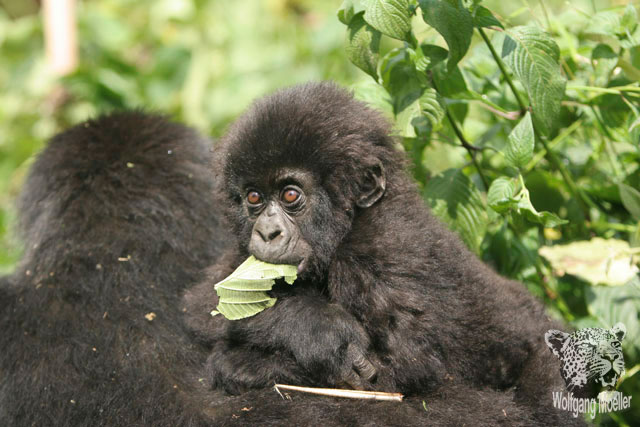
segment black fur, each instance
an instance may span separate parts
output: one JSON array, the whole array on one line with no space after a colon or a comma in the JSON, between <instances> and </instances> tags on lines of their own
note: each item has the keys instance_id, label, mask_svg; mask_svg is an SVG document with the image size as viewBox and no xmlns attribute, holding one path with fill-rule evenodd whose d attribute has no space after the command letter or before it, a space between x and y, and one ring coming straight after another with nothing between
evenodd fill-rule
<instances>
[{"instance_id":1,"label":"black fur","mask_svg":"<svg viewBox=\"0 0 640 427\"><path fill-rule=\"evenodd\" d=\"M209 279L186 293L187 322L199 340L212 348L206 371L210 387L237 393L281 382L300 385L331 386L353 385L405 393L443 410L421 414L413 423L441 420L446 412L455 420L473 420L478 423L498 421L483 405L494 398L513 423L564 423L572 417L551 407L551 390L562 390L562 382L544 342L544 333L552 325L540 303L519 283L503 279L482 263L428 210L406 171L404 157L396 148L385 119L330 83L292 87L260 100L234 124L219 146L219 179L227 213L240 243L209 271ZM247 319L232 321L207 315L217 304L212 284L226 276L249 255L248 245L254 220L243 201L247 188L273 189L276 177L290 170L312 174L316 186L303 189L317 195L311 217L297 222L301 233L313 249L313 261L293 286L276 286L274 292L279 299L275 306ZM385 171L386 189L382 198L368 208L360 209L355 202L372 188L372 168ZM357 369L362 356L373 362L378 375L371 381ZM450 397L449 410L441 395ZM461 413L450 412L459 404ZM476 403L466 395L479 397Z\"/></svg>"},{"instance_id":2,"label":"black fur","mask_svg":"<svg viewBox=\"0 0 640 427\"><path fill-rule=\"evenodd\" d=\"M199 365L204 353L190 343L181 325L179 293L196 279L201 268L214 261L228 237L219 223L214 202L207 196L214 186L208 166L210 153L208 142L189 129L159 117L137 113L115 114L83 123L53 138L34 164L20 197L21 229L26 246L24 257L13 277L2 279L0 321L0 426L87 425L187 425L205 423L200 404L186 395L200 385L186 373Z\"/></svg>"}]
</instances>

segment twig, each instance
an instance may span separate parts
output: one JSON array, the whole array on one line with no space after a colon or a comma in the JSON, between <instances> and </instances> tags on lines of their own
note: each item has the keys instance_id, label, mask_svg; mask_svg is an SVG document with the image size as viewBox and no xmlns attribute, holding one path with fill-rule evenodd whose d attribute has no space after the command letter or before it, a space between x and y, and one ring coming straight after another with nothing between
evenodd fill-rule
<instances>
[{"instance_id":1,"label":"twig","mask_svg":"<svg viewBox=\"0 0 640 427\"><path fill-rule=\"evenodd\" d=\"M489 187L489 184L476 158L476 152L482 150L481 148L471 145L466 139L457 125L455 121L447 108L445 111L447 117L452 127L462 146L466 149L469 154L474 165L487 191Z\"/></svg>"},{"instance_id":2,"label":"twig","mask_svg":"<svg viewBox=\"0 0 640 427\"><path fill-rule=\"evenodd\" d=\"M370 391L349 390L341 389L320 388L308 387L304 387L289 385L277 384L273 387L281 396L280 389L327 396L360 399L380 400L389 401L403 401L403 395L399 393L378 392Z\"/></svg>"},{"instance_id":3,"label":"twig","mask_svg":"<svg viewBox=\"0 0 640 427\"><path fill-rule=\"evenodd\" d=\"M457 125L449 110L448 106L444 105L445 114L462 146L466 149L485 187L485 190L488 190L489 186L488 180L484 175L476 158L476 153L483 150L482 148L474 146L468 142ZM432 74L429 71L429 78L432 86L440 95L440 91L437 86Z\"/></svg>"}]
</instances>

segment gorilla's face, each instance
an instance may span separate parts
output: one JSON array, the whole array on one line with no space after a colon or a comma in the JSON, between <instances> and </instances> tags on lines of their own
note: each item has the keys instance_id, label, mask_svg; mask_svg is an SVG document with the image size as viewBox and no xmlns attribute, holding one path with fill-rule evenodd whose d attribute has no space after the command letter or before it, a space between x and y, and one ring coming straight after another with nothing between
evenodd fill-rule
<instances>
[{"instance_id":1,"label":"gorilla's face","mask_svg":"<svg viewBox=\"0 0 640 427\"><path fill-rule=\"evenodd\" d=\"M312 84L279 92L258 102L235 123L221 142L218 151L219 169L228 199L232 203L231 220L240 239L241 249L266 262L296 264L302 277L326 278L329 266L344 238L351 229L359 212L375 204L384 195L386 167L400 163L392 141L388 136L388 125L378 114L353 101L350 94L330 84Z\"/></svg>"},{"instance_id":2,"label":"gorilla's face","mask_svg":"<svg viewBox=\"0 0 640 427\"><path fill-rule=\"evenodd\" d=\"M236 185L237 191L236 199L239 203L239 214L236 218L242 237L241 245L252 255L263 261L271 263L296 265L301 277L322 275L338 245L350 227L349 215L337 215L327 192L317 181L311 172L290 167L277 169L266 176L252 178Z\"/></svg>"}]
</instances>

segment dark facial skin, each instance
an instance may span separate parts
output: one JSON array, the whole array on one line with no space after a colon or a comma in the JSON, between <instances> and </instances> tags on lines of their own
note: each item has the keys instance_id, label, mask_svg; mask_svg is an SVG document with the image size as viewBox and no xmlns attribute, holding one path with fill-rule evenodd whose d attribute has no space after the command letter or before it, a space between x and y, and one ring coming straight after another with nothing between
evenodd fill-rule
<instances>
[{"instance_id":1,"label":"dark facial skin","mask_svg":"<svg viewBox=\"0 0 640 427\"><path fill-rule=\"evenodd\" d=\"M312 192L308 195L305 190L311 190L313 182L309 174L300 171L296 172L290 171L290 173L281 173L273 186L262 188L255 186L248 186L244 200L249 224L253 224L248 250L253 255L260 260L275 264L288 264L298 266L298 272L302 273L305 268L306 260L312 255L312 251L301 232L301 226L309 222L313 208L318 202Z\"/></svg>"}]
</instances>

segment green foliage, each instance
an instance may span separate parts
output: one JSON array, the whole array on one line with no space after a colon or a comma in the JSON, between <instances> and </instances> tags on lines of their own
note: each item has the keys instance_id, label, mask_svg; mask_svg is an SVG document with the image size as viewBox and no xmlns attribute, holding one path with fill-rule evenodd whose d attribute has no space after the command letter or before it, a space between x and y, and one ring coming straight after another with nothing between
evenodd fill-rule
<instances>
[{"instance_id":1,"label":"green foliage","mask_svg":"<svg viewBox=\"0 0 640 427\"><path fill-rule=\"evenodd\" d=\"M608 328L622 320L634 338L623 343L628 371L637 373L640 362L638 342L640 223L640 27L636 4L597 9L595 2L578 1L569 7L543 0L535 8L509 9L505 2L449 0L379 1L360 0L358 8L364 23L380 33L374 45L347 38L346 45L350 60L368 73L380 90L367 89L367 101L375 105L390 105L396 132L413 164L413 172L432 211L460 234L464 242L500 272L522 281L535 294L544 298L551 313L578 327L599 325ZM598 416L597 422L629 424L640 416L640 405L634 405L629 412ZM640 382L637 375L625 377L620 389L627 394L640 393ZM355 2L345 2L338 15L347 13ZM379 58L363 66L359 58Z\"/></svg>"},{"instance_id":2,"label":"green foliage","mask_svg":"<svg viewBox=\"0 0 640 427\"><path fill-rule=\"evenodd\" d=\"M516 2L486 0L344 0L335 19L336 2L317 0L280 0L236 2L189 0L105 0L78 2L79 70L61 80L46 73L41 17L20 13L11 18L0 8L0 272L10 270L20 256L20 244L12 236L16 222L13 201L33 155L56 131L108 109L138 107L164 112L215 137L255 98L280 87L308 80L332 79L353 87L356 96L384 112L395 121L395 130L413 164L413 174L435 212L463 237L464 242L502 274L521 280L534 294L544 299L551 314L577 326L610 327L618 321L625 323L629 336L623 343L628 373L640 364L638 313L640 284L636 278L620 286L601 286L565 268L564 274L539 254L541 248L602 241L601 249L623 240L633 257L640 244L640 34L637 1L599 0ZM640 416L640 399L630 411L603 416L595 421L631 426ZM640 373L626 377L619 388L627 395L640 395ZM620 265L620 259L613 257L605 265ZM625 264L633 271L637 257Z\"/></svg>"}]
</instances>

